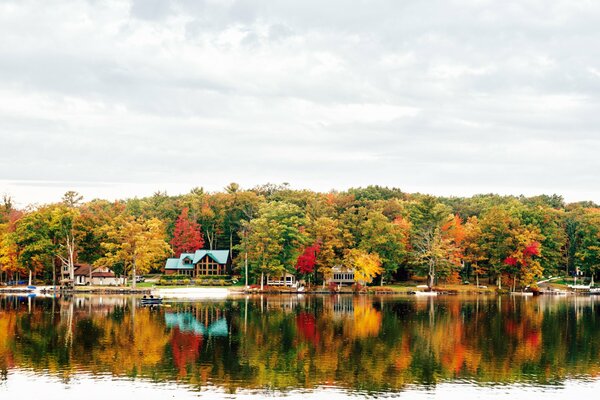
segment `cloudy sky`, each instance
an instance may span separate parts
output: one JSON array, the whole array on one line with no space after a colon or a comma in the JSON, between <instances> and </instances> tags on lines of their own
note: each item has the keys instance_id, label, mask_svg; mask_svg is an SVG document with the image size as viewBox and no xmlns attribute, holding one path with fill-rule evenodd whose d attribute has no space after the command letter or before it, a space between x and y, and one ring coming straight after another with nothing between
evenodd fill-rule
<instances>
[{"instance_id":1,"label":"cloudy sky","mask_svg":"<svg viewBox=\"0 0 600 400\"><path fill-rule=\"evenodd\" d=\"M593 0L324 0L132 0L0 0L0 193L10 193L20 205L58 200L64 191L75 188L87 197L117 198L150 194L158 189L180 194L195 186L217 191L233 180L248 188L266 182L289 182L293 187L326 190L378 184L437 194L464 195L485 192L508 194L559 193L569 201L600 199L600 2Z\"/></svg>"}]
</instances>

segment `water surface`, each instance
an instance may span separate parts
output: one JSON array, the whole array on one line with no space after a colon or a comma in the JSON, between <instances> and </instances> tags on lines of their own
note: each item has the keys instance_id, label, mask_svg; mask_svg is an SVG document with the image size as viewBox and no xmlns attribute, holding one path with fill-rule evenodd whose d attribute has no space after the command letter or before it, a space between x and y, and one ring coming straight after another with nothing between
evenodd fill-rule
<instances>
[{"instance_id":1,"label":"water surface","mask_svg":"<svg viewBox=\"0 0 600 400\"><path fill-rule=\"evenodd\" d=\"M262 398L266 396L296 398L392 397L417 398L526 398L541 394L545 397L592 396L600 390L600 303L593 297L547 297L533 298L441 296L437 298L350 296L286 296L243 297L224 300L178 301L159 308L141 307L137 297L90 296L67 299L0 297L0 398L27 399L38 396L60 399L129 398L134 394L145 398Z\"/></svg>"}]
</instances>

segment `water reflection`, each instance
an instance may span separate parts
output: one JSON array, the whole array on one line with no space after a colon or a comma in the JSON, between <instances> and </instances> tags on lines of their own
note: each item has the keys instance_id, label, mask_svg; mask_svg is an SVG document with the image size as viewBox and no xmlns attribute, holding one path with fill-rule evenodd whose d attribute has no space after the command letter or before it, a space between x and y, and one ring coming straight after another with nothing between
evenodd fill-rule
<instances>
[{"instance_id":1,"label":"water reflection","mask_svg":"<svg viewBox=\"0 0 600 400\"><path fill-rule=\"evenodd\" d=\"M480 385L512 383L544 385L558 384L568 379L594 379L600 371L600 306L592 297L546 298L533 299L498 297L420 299L408 298L354 296L262 296L193 303L171 303L159 308L141 307L137 298L90 296L70 299L47 299L19 297L0 297L0 380L8 380L12 370L30 370L38 374L57 377L66 382L82 374L144 379L156 382L176 382L191 388L202 388L212 384L230 394L243 389L287 391L327 386L362 392L414 390L415 386L434 387L441 383L474 382Z\"/></svg>"}]
</instances>

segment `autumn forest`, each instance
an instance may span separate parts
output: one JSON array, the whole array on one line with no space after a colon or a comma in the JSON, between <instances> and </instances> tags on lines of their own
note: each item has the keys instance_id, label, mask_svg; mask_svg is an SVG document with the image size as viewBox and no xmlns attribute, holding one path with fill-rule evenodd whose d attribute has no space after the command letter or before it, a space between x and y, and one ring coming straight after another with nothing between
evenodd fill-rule
<instances>
[{"instance_id":1,"label":"autumn forest","mask_svg":"<svg viewBox=\"0 0 600 400\"><path fill-rule=\"evenodd\" d=\"M274 275L287 271L308 282L319 284L331 276L333 267L341 265L353 268L361 282L377 284L419 279L431 286L443 283L485 282L503 288L532 286L543 276L579 273L590 278L600 272L600 206L591 202L567 203L559 195L527 197L487 194L464 198L405 193L399 189L375 186L325 193L292 189L287 185L268 184L249 189L231 183L222 192L209 193L197 187L186 194L171 196L159 191L150 197L113 201L97 199L86 201L77 193L69 192L57 203L18 208L8 195L0 206L0 269L2 281L13 281L29 277L38 282L56 282L60 271L79 263L108 266L123 277L161 271L166 258L201 248L230 250L233 257L234 273L242 275L247 261L251 283L262 275Z\"/></svg>"}]
</instances>

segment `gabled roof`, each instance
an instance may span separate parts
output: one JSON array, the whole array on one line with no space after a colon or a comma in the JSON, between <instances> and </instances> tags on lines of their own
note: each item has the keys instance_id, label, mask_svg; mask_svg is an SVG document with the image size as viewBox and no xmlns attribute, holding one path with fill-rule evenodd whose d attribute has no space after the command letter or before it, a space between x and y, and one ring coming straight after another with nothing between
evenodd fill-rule
<instances>
[{"instance_id":1,"label":"gabled roof","mask_svg":"<svg viewBox=\"0 0 600 400\"><path fill-rule=\"evenodd\" d=\"M220 264L227 264L229 257L229 250L198 250L194 253L182 253L179 258L168 258L165 265L165 269L193 269L195 264L196 264L206 256L208 255L210 257L216 262ZM184 261L187 258L193 261L189 264L185 264Z\"/></svg>"},{"instance_id":2,"label":"gabled roof","mask_svg":"<svg viewBox=\"0 0 600 400\"><path fill-rule=\"evenodd\" d=\"M107 277L111 278L116 276L115 275L109 268L109 272L103 272L99 271L95 272L94 271L97 267L87 264L75 264L75 268L74 273L75 276L81 276L90 277L90 269L92 272L92 278L97 277Z\"/></svg>"},{"instance_id":3,"label":"gabled roof","mask_svg":"<svg viewBox=\"0 0 600 400\"><path fill-rule=\"evenodd\" d=\"M196 264L207 255L213 259L216 262L220 264L227 264L229 256L229 250L197 250L194 255L193 263Z\"/></svg>"},{"instance_id":4,"label":"gabled roof","mask_svg":"<svg viewBox=\"0 0 600 400\"><path fill-rule=\"evenodd\" d=\"M194 257L194 253L182 253L179 258L168 258L165 265L165 269L193 269L194 267L192 263L185 264L184 261L187 258L192 261Z\"/></svg>"}]
</instances>

